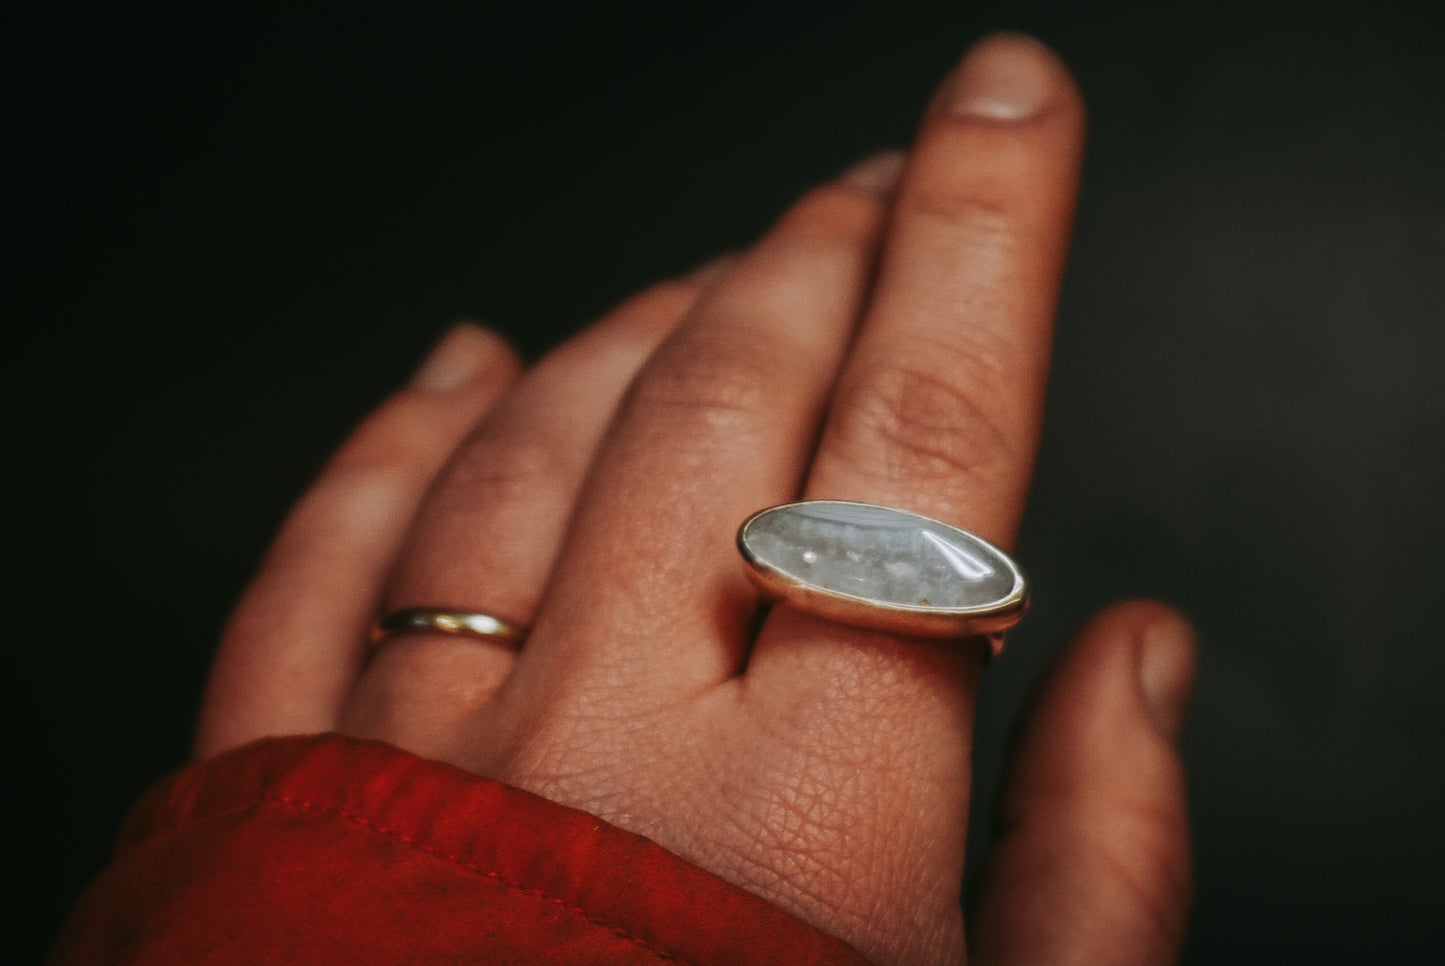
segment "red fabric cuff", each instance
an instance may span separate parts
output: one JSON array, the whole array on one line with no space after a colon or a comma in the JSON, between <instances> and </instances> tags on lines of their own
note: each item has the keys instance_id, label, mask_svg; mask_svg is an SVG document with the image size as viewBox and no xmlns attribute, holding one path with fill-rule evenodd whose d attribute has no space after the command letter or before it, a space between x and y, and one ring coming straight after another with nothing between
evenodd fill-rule
<instances>
[{"instance_id":1,"label":"red fabric cuff","mask_svg":"<svg viewBox=\"0 0 1445 966\"><path fill-rule=\"evenodd\" d=\"M475 963L614 964L866 964L852 948L642 838L573 809L383 744L327 735L270 739L190 766L149 791L127 821L113 864L86 891L52 955L54 963L240 964Z\"/></svg>"}]
</instances>

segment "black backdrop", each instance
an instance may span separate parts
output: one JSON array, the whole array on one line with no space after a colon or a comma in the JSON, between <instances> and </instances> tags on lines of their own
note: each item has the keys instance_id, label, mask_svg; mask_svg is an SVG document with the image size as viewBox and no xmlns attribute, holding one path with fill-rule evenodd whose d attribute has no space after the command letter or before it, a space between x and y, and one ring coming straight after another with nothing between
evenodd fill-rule
<instances>
[{"instance_id":1,"label":"black backdrop","mask_svg":"<svg viewBox=\"0 0 1445 966\"><path fill-rule=\"evenodd\" d=\"M485 318L534 354L638 286L745 243L797 192L871 150L905 144L923 99L961 49L983 31L1004 25L1038 32L1075 67L1092 107L1091 153L1062 313L1049 428L1020 556L1036 581L1036 607L985 684L978 756L984 796L1027 686L1068 628L1110 598L1153 593L1181 603L1203 630L1202 670L1187 745L1201 892L1187 962L1405 962L1438 947L1445 862L1440 578L1445 574L1445 410L1438 373L1445 356L1445 37L1423 3L1332 8L1224 3L1160 13L1150 4L742 3L611 9L476 4L434 15L417 7L254 3L235 11L179 4L6 15L12 269L6 291L12 547L7 806L14 872L34 908L5 932L19 962L38 958L84 880L96 871L127 802L183 757L209 652L225 613L283 512L349 425L405 373L454 316Z\"/></svg>"}]
</instances>

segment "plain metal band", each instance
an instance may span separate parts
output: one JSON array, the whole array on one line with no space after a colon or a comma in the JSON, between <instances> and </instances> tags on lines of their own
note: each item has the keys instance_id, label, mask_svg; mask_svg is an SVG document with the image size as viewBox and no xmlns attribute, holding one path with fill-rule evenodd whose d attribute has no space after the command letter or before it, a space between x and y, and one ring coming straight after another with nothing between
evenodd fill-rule
<instances>
[{"instance_id":1,"label":"plain metal band","mask_svg":"<svg viewBox=\"0 0 1445 966\"><path fill-rule=\"evenodd\" d=\"M391 634L418 631L443 633L476 638L513 645L519 645L526 636L526 629L489 614L437 608L408 608L391 613L380 621L372 636L374 646Z\"/></svg>"}]
</instances>

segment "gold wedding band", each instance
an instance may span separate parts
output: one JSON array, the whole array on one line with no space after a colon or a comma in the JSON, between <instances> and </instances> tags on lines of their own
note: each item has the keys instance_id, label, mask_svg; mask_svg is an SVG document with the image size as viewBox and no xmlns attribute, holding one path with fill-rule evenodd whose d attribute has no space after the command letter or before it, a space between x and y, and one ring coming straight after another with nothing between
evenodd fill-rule
<instances>
[{"instance_id":1,"label":"gold wedding band","mask_svg":"<svg viewBox=\"0 0 1445 966\"><path fill-rule=\"evenodd\" d=\"M372 634L373 647L382 642L390 635L407 632L437 632L492 641L512 646L520 645L526 636L528 629L489 614L440 608L408 608L393 612L379 621Z\"/></svg>"}]
</instances>

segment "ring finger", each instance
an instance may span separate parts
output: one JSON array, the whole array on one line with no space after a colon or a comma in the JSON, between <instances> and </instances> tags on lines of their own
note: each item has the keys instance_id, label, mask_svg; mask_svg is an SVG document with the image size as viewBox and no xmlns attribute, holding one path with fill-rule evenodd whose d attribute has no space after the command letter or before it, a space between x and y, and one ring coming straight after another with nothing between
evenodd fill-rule
<instances>
[{"instance_id":1,"label":"ring finger","mask_svg":"<svg viewBox=\"0 0 1445 966\"><path fill-rule=\"evenodd\" d=\"M215 659L202 708L195 746L197 755L212 754L269 735L333 730L362 663L362 640L381 585L428 486L447 457L514 380L519 364L505 342L473 326L461 325L441 341L413 380L361 423L292 512L257 575L231 617Z\"/></svg>"},{"instance_id":2,"label":"ring finger","mask_svg":"<svg viewBox=\"0 0 1445 966\"><path fill-rule=\"evenodd\" d=\"M445 469L423 504L383 596L383 615L415 608L485 613L524 630L530 625L559 547L576 492L618 398L646 358L689 309L707 278L721 269L713 265L684 280L661 283L635 297L539 362L479 425ZM432 631L407 630L390 633L377 646L342 717L342 730L387 741L422 755L466 765L469 752L464 721L500 687L515 661L514 644Z\"/></svg>"}]
</instances>

